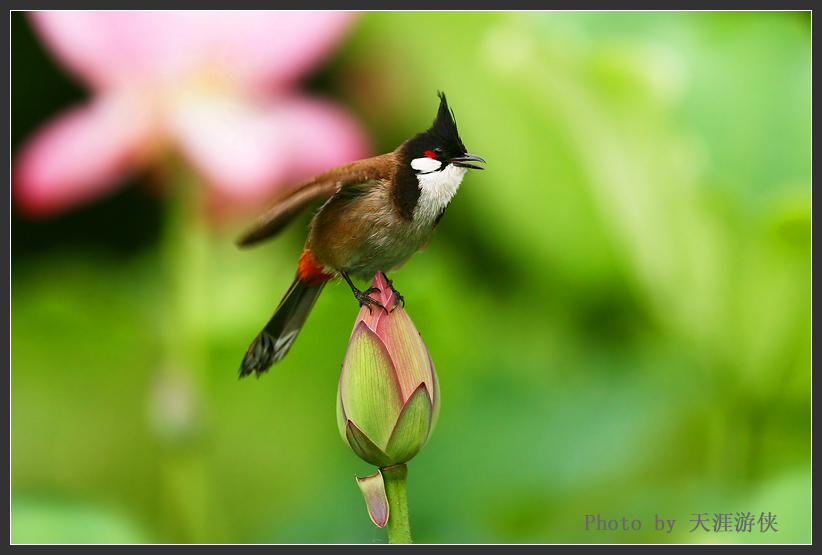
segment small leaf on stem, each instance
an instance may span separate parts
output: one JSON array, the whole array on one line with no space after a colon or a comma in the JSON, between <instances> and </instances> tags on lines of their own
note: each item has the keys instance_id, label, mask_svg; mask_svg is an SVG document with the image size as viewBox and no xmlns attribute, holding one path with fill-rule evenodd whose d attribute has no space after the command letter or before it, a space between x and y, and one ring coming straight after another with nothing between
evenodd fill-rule
<instances>
[{"instance_id":1,"label":"small leaf on stem","mask_svg":"<svg viewBox=\"0 0 822 555\"><path fill-rule=\"evenodd\" d=\"M378 471L376 474L362 478L356 477L357 482L364 496L369 514L372 520L378 527L382 528L386 525L389 515L389 506L382 474Z\"/></svg>"}]
</instances>

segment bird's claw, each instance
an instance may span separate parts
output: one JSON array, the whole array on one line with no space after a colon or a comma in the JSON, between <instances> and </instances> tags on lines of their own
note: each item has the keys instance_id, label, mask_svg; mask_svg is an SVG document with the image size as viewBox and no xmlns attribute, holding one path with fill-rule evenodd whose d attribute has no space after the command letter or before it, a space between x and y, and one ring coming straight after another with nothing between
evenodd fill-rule
<instances>
[{"instance_id":1,"label":"bird's claw","mask_svg":"<svg viewBox=\"0 0 822 555\"><path fill-rule=\"evenodd\" d=\"M383 309L387 313L389 312L382 303L370 296L371 293L381 293L380 289L372 286L364 291L355 291L354 294L361 306L365 306L369 309L369 313L372 313L372 306L376 306Z\"/></svg>"},{"instance_id":2,"label":"bird's claw","mask_svg":"<svg viewBox=\"0 0 822 555\"><path fill-rule=\"evenodd\" d=\"M401 303L404 309L405 305L405 299L393 285L393 280L388 279L384 272L382 274L386 281L389 288L393 294L395 299L394 305L391 310L392 313L397 307Z\"/></svg>"}]
</instances>

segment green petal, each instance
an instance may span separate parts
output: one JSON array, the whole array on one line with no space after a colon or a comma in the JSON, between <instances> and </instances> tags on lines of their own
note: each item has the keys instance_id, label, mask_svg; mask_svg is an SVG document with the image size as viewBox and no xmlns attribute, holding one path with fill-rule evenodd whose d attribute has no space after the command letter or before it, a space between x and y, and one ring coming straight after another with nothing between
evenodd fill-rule
<instances>
[{"instance_id":1,"label":"green petal","mask_svg":"<svg viewBox=\"0 0 822 555\"><path fill-rule=\"evenodd\" d=\"M353 422L377 445L384 449L396 422L403 404L403 400L395 369L388 352L381 340L365 323L359 322L353 331L346 355L340 380L340 395L341 405L337 414L344 413L346 419Z\"/></svg>"},{"instance_id":2,"label":"green petal","mask_svg":"<svg viewBox=\"0 0 822 555\"><path fill-rule=\"evenodd\" d=\"M391 466L395 462L384 452L365 434L351 421L348 420L346 427L346 438L353 451L363 460L377 467Z\"/></svg>"},{"instance_id":3,"label":"green petal","mask_svg":"<svg viewBox=\"0 0 822 555\"><path fill-rule=\"evenodd\" d=\"M362 478L357 477L356 480L364 496L369 514L372 520L380 529L386 525L389 515L389 506L382 474L379 472L376 474Z\"/></svg>"},{"instance_id":4,"label":"green petal","mask_svg":"<svg viewBox=\"0 0 822 555\"><path fill-rule=\"evenodd\" d=\"M346 414L342 405L341 395L339 385L338 387L336 401L337 417L338 429L343 439L346 440L346 427L348 419Z\"/></svg>"},{"instance_id":5,"label":"green petal","mask_svg":"<svg viewBox=\"0 0 822 555\"><path fill-rule=\"evenodd\" d=\"M433 384L430 390L430 395L433 403L431 427L429 431L429 437L434 432L439 415L441 403L440 396L440 389L438 379L433 362L429 354L429 362L431 366L433 378Z\"/></svg>"},{"instance_id":6,"label":"green petal","mask_svg":"<svg viewBox=\"0 0 822 555\"><path fill-rule=\"evenodd\" d=\"M401 412L394 430L388 443L386 450L387 455L397 463L404 463L413 458L422 448L426 442L430 432L432 417L432 407L429 395L425 384L421 384L411 396Z\"/></svg>"}]
</instances>

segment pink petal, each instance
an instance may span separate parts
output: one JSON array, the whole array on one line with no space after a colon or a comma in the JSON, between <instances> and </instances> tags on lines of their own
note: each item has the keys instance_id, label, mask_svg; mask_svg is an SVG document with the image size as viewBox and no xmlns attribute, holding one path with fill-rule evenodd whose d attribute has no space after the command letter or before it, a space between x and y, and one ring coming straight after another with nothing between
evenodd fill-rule
<instances>
[{"instance_id":1,"label":"pink petal","mask_svg":"<svg viewBox=\"0 0 822 555\"><path fill-rule=\"evenodd\" d=\"M16 200L24 211L33 216L52 214L101 196L108 190L116 187L128 168L143 154L150 134L150 120L136 97L114 94L94 99L89 104L68 110L35 133L22 148L15 162L12 179Z\"/></svg>"},{"instance_id":2,"label":"pink petal","mask_svg":"<svg viewBox=\"0 0 822 555\"><path fill-rule=\"evenodd\" d=\"M200 96L180 104L171 117L171 131L188 159L221 193L242 199L259 199L268 197L277 188L294 184L309 176L344 162L363 157L369 151L363 133L353 120L339 109L325 102L297 99L290 99L264 105L244 103L226 96Z\"/></svg>"},{"instance_id":3,"label":"pink petal","mask_svg":"<svg viewBox=\"0 0 822 555\"><path fill-rule=\"evenodd\" d=\"M127 53L128 35L117 22L125 17L128 12L63 11L30 12L29 17L35 30L60 64L91 88L100 88L125 79L128 74L134 75L134 69Z\"/></svg>"},{"instance_id":4,"label":"pink petal","mask_svg":"<svg viewBox=\"0 0 822 555\"><path fill-rule=\"evenodd\" d=\"M283 90L312 68L337 45L357 14L353 12L307 11L136 11L58 11L31 13L30 18L36 30L63 66L94 88L151 77L184 76L194 68L207 67L221 71L242 83L242 87L251 90L273 89Z\"/></svg>"},{"instance_id":5,"label":"pink petal","mask_svg":"<svg viewBox=\"0 0 822 555\"><path fill-rule=\"evenodd\" d=\"M235 11L223 15L224 30L222 51L224 67L228 68L251 89L285 90L319 63L339 44L358 14L354 12L310 11L267 11L263 12Z\"/></svg>"},{"instance_id":6,"label":"pink petal","mask_svg":"<svg viewBox=\"0 0 822 555\"><path fill-rule=\"evenodd\" d=\"M293 171L301 180L340 164L369 156L372 152L372 148L361 126L353 118L332 102L318 98L300 97L291 99L283 108L281 125L287 128L291 143Z\"/></svg>"},{"instance_id":7,"label":"pink petal","mask_svg":"<svg viewBox=\"0 0 822 555\"><path fill-rule=\"evenodd\" d=\"M102 77L114 64L110 50L105 43L105 37L99 32L95 20L90 17L93 12L69 11L47 12L30 12L28 15L33 27L52 54L67 70L88 84L100 83Z\"/></svg>"},{"instance_id":8,"label":"pink petal","mask_svg":"<svg viewBox=\"0 0 822 555\"><path fill-rule=\"evenodd\" d=\"M219 12L198 12L59 11L30 13L30 18L39 35L63 66L93 88L98 89L113 85L172 75L183 76L198 64L202 65L210 53L209 43L220 37L211 32L219 23Z\"/></svg>"},{"instance_id":9,"label":"pink petal","mask_svg":"<svg viewBox=\"0 0 822 555\"><path fill-rule=\"evenodd\" d=\"M284 180L289 171L288 148L288 138L277 123L278 116L252 104L239 102L227 96L200 97L190 98L177 106L169 118L169 130L189 162L207 178L213 186L225 193L238 196L259 196L263 190L270 190L271 186Z\"/></svg>"}]
</instances>

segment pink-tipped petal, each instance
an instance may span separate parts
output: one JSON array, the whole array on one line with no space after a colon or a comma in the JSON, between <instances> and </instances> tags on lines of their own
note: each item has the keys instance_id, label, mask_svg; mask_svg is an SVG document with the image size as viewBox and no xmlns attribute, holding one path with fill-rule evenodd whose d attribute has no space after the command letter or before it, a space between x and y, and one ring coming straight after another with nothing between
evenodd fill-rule
<instances>
[{"instance_id":1,"label":"pink-tipped petal","mask_svg":"<svg viewBox=\"0 0 822 555\"><path fill-rule=\"evenodd\" d=\"M16 159L12 177L15 199L23 211L32 216L50 215L101 196L121 181L130 167L134 167L148 147L152 131L150 114L135 95L112 95L94 99L86 105L68 110L35 133L22 148Z\"/></svg>"},{"instance_id":2,"label":"pink-tipped petal","mask_svg":"<svg viewBox=\"0 0 822 555\"><path fill-rule=\"evenodd\" d=\"M384 306L389 308L389 310L397 304L394 294L388 284L382 273L377 273L374 278L371 285L378 290L369 295ZM387 313L383 310L369 310L368 305L362 305L358 314L358 321L363 321L373 332L377 333L381 328L380 323L388 319L391 313Z\"/></svg>"},{"instance_id":3,"label":"pink-tipped petal","mask_svg":"<svg viewBox=\"0 0 822 555\"><path fill-rule=\"evenodd\" d=\"M436 373L425 343L402 305L397 305L394 293L382 273L376 273L371 285L379 290L370 295L385 306L394 309L389 312L382 310L370 310L365 306L361 307L358 319L379 337L389 352L398 370L397 378L401 389L404 403L409 398L417 387L422 383L426 385L432 404L436 402Z\"/></svg>"}]
</instances>

